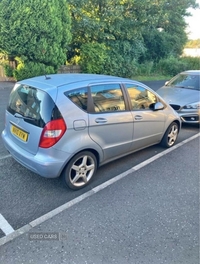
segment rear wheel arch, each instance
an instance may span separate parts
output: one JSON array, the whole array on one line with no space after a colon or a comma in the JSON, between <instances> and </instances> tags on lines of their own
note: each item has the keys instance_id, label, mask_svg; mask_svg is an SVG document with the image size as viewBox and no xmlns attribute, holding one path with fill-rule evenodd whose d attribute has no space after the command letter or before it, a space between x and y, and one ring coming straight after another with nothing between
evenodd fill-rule
<instances>
[{"instance_id":1,"label":"rear wheel arch","mask_svg":"<svg viewBox=\"0 0 200 264\"><path fill-rule=\"evenodd\" d=\"M87 151L93 153L95 155L97 162L97 167L99 167L100 161L100 156L97 150L89 148L87 149L85 149L80 151L74 155L74 156L79 153L85 151Z\"/></svg>"},{"instance_id":2,"label":"rear wheel arch","mask_svg":"<svg viewBox=\"0 0 200 264\"><path fill-rule=\"evenodd\" d=\"M91 181L97 170L99 166L99 155L97 151L93 149L85 149L75 154L67 163L63 169L61 173L61 178L65 186L69 187L69 188L74 190L78 190L86 186Z\"/></svg>"}]
</instances>

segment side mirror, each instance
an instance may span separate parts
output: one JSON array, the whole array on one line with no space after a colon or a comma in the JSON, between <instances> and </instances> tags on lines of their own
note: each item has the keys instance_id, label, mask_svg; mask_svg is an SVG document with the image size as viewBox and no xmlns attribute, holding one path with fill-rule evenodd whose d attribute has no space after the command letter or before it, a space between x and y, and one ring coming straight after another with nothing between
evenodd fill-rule
<instances>
[{"instance_id":1,"label":"side mirror","mask_svg":"<svg viewBox=\"0 0 200 264\"><path fill-rule=\"evenodd\" d=\"M163 103L159 102L157 102L156 104L155 102L154 109L152 110L156 111L164 109L164 107Z\"/></svg>"}]
</instances>

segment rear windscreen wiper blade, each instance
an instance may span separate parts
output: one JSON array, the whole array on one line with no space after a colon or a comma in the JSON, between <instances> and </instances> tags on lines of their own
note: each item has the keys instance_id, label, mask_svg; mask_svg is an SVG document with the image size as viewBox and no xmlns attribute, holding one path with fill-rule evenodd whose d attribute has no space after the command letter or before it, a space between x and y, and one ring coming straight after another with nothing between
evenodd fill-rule
<instances>
[{"instance_id":1,"label":"rear windscreen wiper blade","mask_svg":"<svg viewBox=\"0 0 200 264\"><path fill-rule=\"evenodd\" d=\"M21 115L20 115L16 113L14 116L17 118L19 118L29 120L37 120L34 118L25 116Z\"/></svg>"}]
</instances>

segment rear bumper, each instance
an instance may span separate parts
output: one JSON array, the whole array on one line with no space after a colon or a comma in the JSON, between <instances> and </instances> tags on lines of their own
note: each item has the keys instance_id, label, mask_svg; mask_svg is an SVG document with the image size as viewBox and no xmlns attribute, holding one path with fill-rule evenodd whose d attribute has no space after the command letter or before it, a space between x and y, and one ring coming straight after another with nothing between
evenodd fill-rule
<instances>
[{"instance_id":1,"label":"rear bumper","mask_svg":"<svg viewBox=\"0 0 200 264\"><path fill-rule=\"evenodd\" d=\"M3 130L2 135L3 142L5 147L14 159L22 165L33 172L47 178L54 178L59 177L65 165L67 158L70 158L71 155L57 150L57 149L50 148L52 149L40 149L39 147L37 154L35 155L32 154L19 147L9 140L9 138ZM48 154L51 153L51 155Z\"/></svg>"}]
</instances>

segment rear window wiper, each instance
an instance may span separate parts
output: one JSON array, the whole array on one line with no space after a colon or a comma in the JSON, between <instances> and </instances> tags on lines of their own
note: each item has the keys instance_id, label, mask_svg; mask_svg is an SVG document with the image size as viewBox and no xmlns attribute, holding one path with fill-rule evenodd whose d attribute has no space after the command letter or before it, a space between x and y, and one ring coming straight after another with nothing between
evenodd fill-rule
<instances>
[{"instance_id":1,"label":"rear window wiper","mask_svg":"<svg viewBox=\"0 0 200 264\"><path fill-rule=\"evenodd\" d=\"M16 113L15 112L14 117L23 119L28 120L36 120L38 119L26 116L20 115Z\"/></svg>"}]
</instances>

